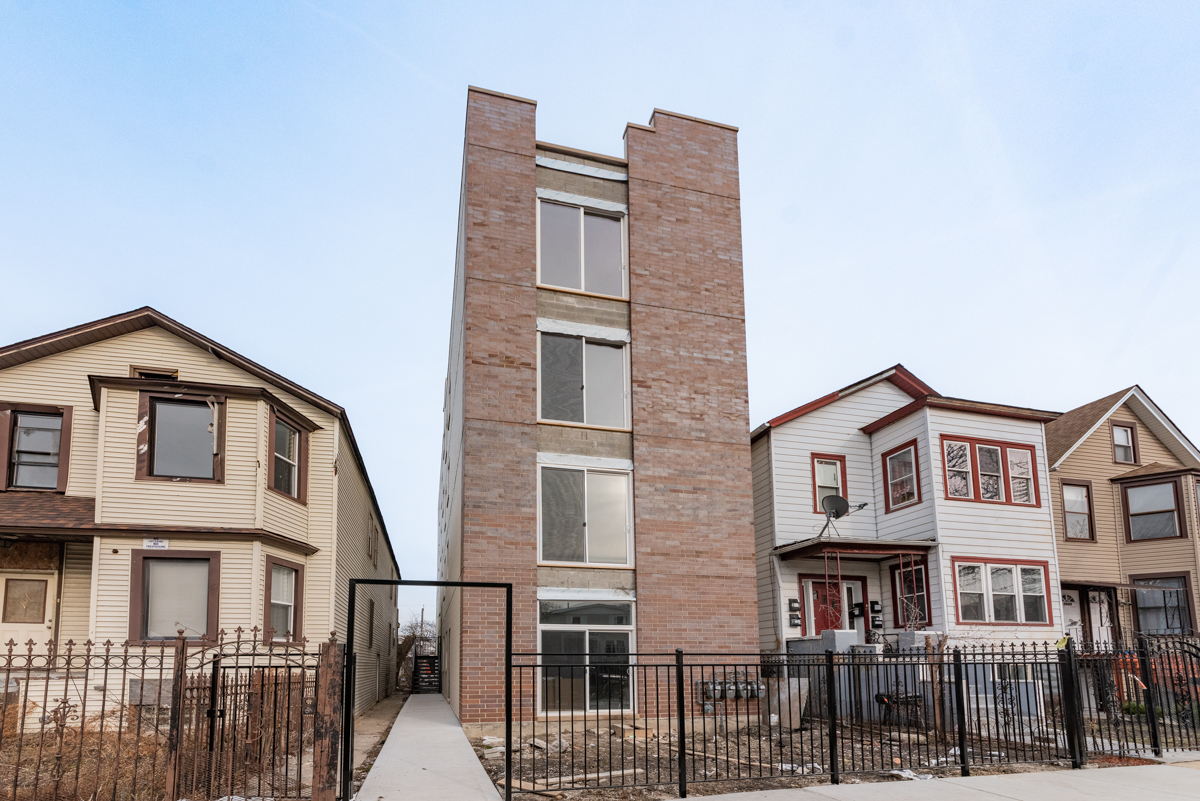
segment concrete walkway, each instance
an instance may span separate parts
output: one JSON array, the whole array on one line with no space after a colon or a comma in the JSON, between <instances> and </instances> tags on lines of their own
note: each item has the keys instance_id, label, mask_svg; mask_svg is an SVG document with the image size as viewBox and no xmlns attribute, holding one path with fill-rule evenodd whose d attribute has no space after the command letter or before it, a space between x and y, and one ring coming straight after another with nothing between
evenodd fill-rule
<instances>
[{"instance_id":1,"label":"concrete walkway","mask_svg":"<svg viewBox=\"0 0 1200 801\"><path fill-rule=\"evenodd\" d=\"M846 801L999 801L1005 799L1016 801L1128 801L1132 799L1171 801L1200 799L1200 776L1183 766L1167 765L1042 772L975 777L833 786L827 785L809 788L776 790L706 796L703 801L821 801L831 798Z\"/></svg>"},{"instance_id":2,"label":"concrete walkway","mask_svg":"<svg viewBox=\"0 0 1200 801\"><path fill-rule=\"evenodd\" d=\"M454 714L443 696L422 694L409 697L356 797L356 801L399 801L403 799L420 799L424 801L497 801L499 794L480 763Z\"/></svg>"}]
</instances>

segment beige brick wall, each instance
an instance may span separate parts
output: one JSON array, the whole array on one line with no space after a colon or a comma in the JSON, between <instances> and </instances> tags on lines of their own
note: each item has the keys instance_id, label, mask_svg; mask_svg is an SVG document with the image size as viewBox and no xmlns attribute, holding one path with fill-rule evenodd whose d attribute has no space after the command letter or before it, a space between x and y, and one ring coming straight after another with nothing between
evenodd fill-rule
<instances>
[{"instance_id":1,"label":"beige brick wall","mask_svg":"<svg viewBox=\"0 0 1200 801\"><path fill-rule=\"evenodd\" d=\"M540 424L537 428L537 452L624 459L633 459L632 434L623 432L576 428Z\"/></svg>"},{"instance_id":2,"label":"beige brick wall","mask_svg":"<svg viewBox=\"0 0 1200 801\"><path fill-rule=\"evenodd\" d=\"M629 303L622 301L616 301L538 288L537 295L537 317L629 330Z\"/></svg>"}]
</instances>

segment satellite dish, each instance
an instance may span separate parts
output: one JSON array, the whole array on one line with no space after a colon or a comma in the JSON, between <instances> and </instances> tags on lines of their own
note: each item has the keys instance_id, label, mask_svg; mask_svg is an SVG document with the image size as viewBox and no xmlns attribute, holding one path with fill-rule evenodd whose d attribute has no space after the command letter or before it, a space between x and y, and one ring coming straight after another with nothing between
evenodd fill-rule
<instances>
[{"instance_id":1,"label":"satellite dish","mask_svg":"<svg viewBox=\"0 0 1200 801\"><path fill-rule=\"evenodd\" d=\"M822 498L821 505L827 516L833 519L837 519L847 514L850 508L849 502L843 497L836 495L830 495Z\"/></svg>"}]
</instances>

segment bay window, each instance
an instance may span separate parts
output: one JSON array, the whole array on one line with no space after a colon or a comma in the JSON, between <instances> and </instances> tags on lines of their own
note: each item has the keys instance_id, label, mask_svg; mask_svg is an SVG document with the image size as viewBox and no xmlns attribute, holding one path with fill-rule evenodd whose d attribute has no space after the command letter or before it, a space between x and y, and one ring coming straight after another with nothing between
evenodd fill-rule
<instances>
[{"instance_id":1,"label":"bay window","mask_svg":"<svg viewBox=\"0 0 1200 801\"><path fill-rule=\"evenodd\" d=\"M1176 478L1172 480L1121 486L1124 504L1124 523L1128 542L1184 537L1184 524L1180 514L1182 493L1180 480Z\"/></svg>"},{"instance_id":2,"label":"bay window","mask_svg":"<svg viewBox=\"0 0 1200 801\"><path fill-rule=\"evenodd\" d=\"M546 466L540 469L540 561L624 566L630 564L632 529L630 514L630 473L583 468Z\"/></svg>"},{"instance_id":3,"label":"bay window","mask_svg":"<svg viewBox=\"0 0 1200 801\"><path fill-rule=\"evenodd\" d=\"M225 402L223 397L211 396L142 392L139 397L139 419L136 478L143 480L166 480L178 482L223 482L223 462Z\"/></svg>"},{"instance_id":4,"label":"bay window","mask_svg":"<svg viewBox=\"0 0 1200 801\"><path fill-rule=\"evenodd\" d=\"M550 421L576 423L594 426L623 429L628 427L628 396L625 345L585 337L551 333L540 333L540 360L539 369L540 419Z\"/></svg>"},{"instance_id":5,"label":"bay window","mask_svg":"<svg viewBox=\"0 0 1200 801\"><path fill-rule=\"evenodd\" d=\"M1033 506L1040 506L1040 494L1037 484L1035 451L1033 446L944 435L942 440L945 493L946 499Z\"/></svg>"},{"instance_id":6,"label":"bay window","mask_svg":"<svg viewBox=\"0 0 1200 801\"><path fill-rule=\"evenodd\" d=\"M304 566L269 555L265 559L264 616L263 627L274 641L297 642L302 638L302 609Z\"/></svg>"},{"instance_id":7,"label":"bay window","mask_svg":"<svg viewBox=\"0 0 1200 801\"><path fill-rule=\"evenodd\" d=\"M956 587L958 598L958 618L960 623L984 623L1044 625L1050 623L1047 597L1047 568L1042 563L1032 565L984 562L977 563L955 560Z\"/></svg>"},{"instance_id":8,"label":"bay window","mask_svg":"<svg viewBox=\"0 0 1200 801\"><path fill-rule=\"evenodd\" d=\"M623 219L621 215L545 200L538 200L538 281L544 285L618 297L625 297L625 269Z\"/></svg>"},{"instance_id":9,"label":"bay window","mask_svg":"<svg viewBox=\"0 0 1200 801\"><path fill-rule=\"evenodd\" d=\"M270 405L268 452L272 463L267 487L275 492L296 500L303 504L307 501L308 439L310 432L289 414Z\"/></svg>"}]
</instances>

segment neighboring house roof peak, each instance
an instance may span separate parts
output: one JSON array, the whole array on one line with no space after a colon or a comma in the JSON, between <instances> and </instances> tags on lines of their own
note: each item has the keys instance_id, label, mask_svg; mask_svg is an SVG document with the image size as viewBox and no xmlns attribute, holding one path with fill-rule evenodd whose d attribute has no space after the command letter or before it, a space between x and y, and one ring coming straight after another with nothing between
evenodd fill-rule
<instances>
[{"instance_id":1,"label":"neighboring house roof peak","mask_svg":"<svg viewBox=\"0 0 1200 801\"><path fill-rule=\"evenodd\" d=\"M926 407L1047 423L1057 418L1059 413L1050 411L934 395L926 395L899 409L864 426L860 430L867 434L871 434L905 418L917 411Z\"/></svg>"},{"instance_id":2,"label":"neighboring house roof peak","mask_svg":"<svg viewBox=\"0 0 1200 801\"><path fill-rule=\"evenodd\" d=\"M1057 468L1078 446L1122 406L1128 404L1135 416L1154 433L1173 454L1190 467L1200 467L1200 451L1170 419L1139 385L1135 384L1067 412L1046 427L1047 448L1051 469Z\"/></svg>"},{"instance_id":3,"label":"neighboring house roof peak","mask_svg":"<svg viewBox=\"0 0 1200 801\"><path fill-rule=\"evenodd\" d=\"M881 381L888 381L915 399L930 395L938 396L937 392L900 363L822 397L791 410L770 420L752 433L753 438L769 428L776 427L845 397L867 388Z\"/></svg>"}]
</instances>

